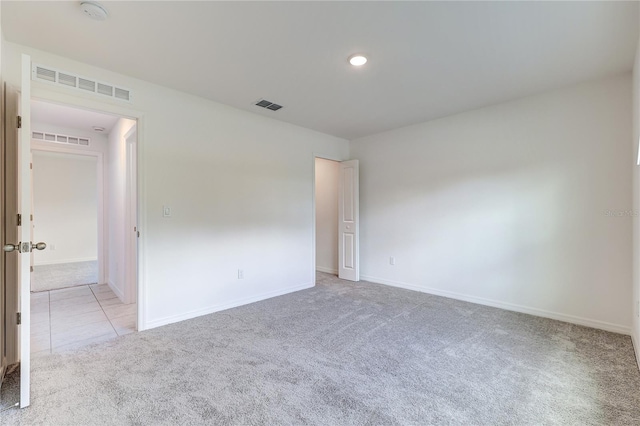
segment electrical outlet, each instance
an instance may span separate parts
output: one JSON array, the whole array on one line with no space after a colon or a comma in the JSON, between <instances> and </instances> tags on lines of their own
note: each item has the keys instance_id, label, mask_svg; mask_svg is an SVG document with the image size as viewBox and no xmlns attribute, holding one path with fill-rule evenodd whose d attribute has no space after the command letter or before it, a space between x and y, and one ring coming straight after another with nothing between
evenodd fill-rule
<instances>
[{"instance_id":1,"label":"electrical outlet","mask_svg":"<svg viewBox=\"0 0 640 426\"><path fill-rule=\"evenodd\" d=\"M244 271L242 269L238 269L238 279L244 279Z\"/></svg>"},{"instance_id":2,"label":"electrical outlet","mask_svg":"<svg viewBox=\"0 0 640 426\"><path fill-rule=\"evenodd\" d=\"M390 257L389 260L390 265L394 266L395 264L395 257Z\"/></svg>"}]
</instances>

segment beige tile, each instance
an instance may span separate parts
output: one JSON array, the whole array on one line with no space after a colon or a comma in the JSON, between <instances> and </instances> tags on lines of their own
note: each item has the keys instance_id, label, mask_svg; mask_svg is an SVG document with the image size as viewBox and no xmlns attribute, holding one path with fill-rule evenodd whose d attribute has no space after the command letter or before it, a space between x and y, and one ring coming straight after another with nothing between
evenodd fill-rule
<instances>
[{"instance_id":1,"label":"beige tile","mask_svg":"<svg viewBox=\"0 0 640 426\"><path fill-rule=\"evenodd\" d=\"M48 332L44 333L40 333L35 335L32 335L30 340L31 344L31 352L37 352L46 350L50 350L51 346L50 334Z\"/></svg>"},{"instance_id":2,"label":"beige tile","mask_svg":"<svg viewBox=\"0 0 640 426\"><path fill-rule=\"evenodd\" d=\"M102 283L100 284L91 284L89 285L92 290L98 290L106 288L110 288L109 287L107 283Z\"/></svg>"},{"instance_id":3,"label":"beige tile","mask_svg":"<svg viewBox=\"0 0 640 426\"><path fill-rule=\"evenodd\" d=\"M57 306L51 306L51 320L74 316L90 312L103 310L102 309L97 301L83 304L81 305L61 306L55 307Z\"/></svg>"},{"instance_id":4,"label":"beige tile","mask_svg":"<svg viewBox=\"0 0 640 426\"><path fill-rule=\"evenodd\" d=\"M52 318L51 327L52 332L58 332L71 329L80 325L91 324L98 322L109 321L102 309L70 316L59 316Z\"/></svg>"},{"instance_id":5,"label":"beige tile","mask_svg":"<svg viewBox=\"0 0 640 426\"><path fill-rule=\"evenodd\" d=\"M116 297L115 298L100 300L99 301L100 305L103 307L107 306L111 306L124 305L120 299Z\"/></svg>"},{"instance_id":6,"label":"beige tile","mask_svg":"<svg viewBox=\"0 0 640 426\"><path fill-rule=\"evenodd\" d=\"M34 359L43 357L48 356L51 354L51 350L49 349L46 350L34 352L32 351L30 355L31 359Z\"/></svg>"},{"instance_id":7,"label":"beige tile","mask_svg":"<svg viewBox=\"0 0 640 426\"><path fill-rule=\"evenodd\" d=\"M135 313L132 315L128 315L111 319L111 322L116 331L118 335L122 335L131 333L135 331L136 317Z\"/></svg>"},{"instance_id":8,"label":"beige tile","mask_svg":"<svg viewBox=\"0 0 640 426\"><path fill-rule=\"evenodd\" d=\"M82 341L98 338L104 336L117 336L109 320L95 323L82 325L60 332L53 332L51 335L51 339L54 349Z\"/></svg>"},{"instance_id":9,"label":"beige tile","mask_svg":"<svg viewBox=\"0 0 640 426\"><path fill-rule=\"evenodd\" d=\"M100 336L95 337L76 341L56 347L55 345L51 352L58 353L67 352L76 350L93 344L100 343L119 337L114 332L111 334L107 334Z\"/></svg>"},{"instance_id":10,"label":"beige tile","mask_svg":"<svg viewBox=\"0 0 640 426\"><path fill-rule=\"evenodd\" d=\"M51 301L63 299L71 297L76 297L84 295L91 295L93 294L89 286L81 286L75 287L65 289L55 290L50 290L50 299Z\"/></svg>"},{"instance_id":11,"label":"beige tile","mask_svg":"<svg viewBox=\"0 0 640 426\"><path fill-rule=\"evenodd\" d=\"M42 302L43 303L48 303L49 301L49 294L48 290L43 292L39 292L31 293L30 296L31 304Z\"/></svg>"},{"instance_id":12,"label":"beige tile","mask_svg":"<svg viewBox=\"0 0 640 426\"><path fill-rule=\"evenodd\" d=\"M99 284L95 285L91 285L90 287L94 294L113 294L115 297L115 293L112 290L108 285L109 284Z\"/></svg>"},{"instance_id":13,"label":"beige tile","mask_svg":"<svg viewBox=\"0 0 640 426\"><path fill-rule=\"evenodd\" d=\"M95 294L97 298L106 298L117 297L117 296L111 289L107 287L106 289L97 290L93 290L94 296Z\"/></svg>"},{"instance_id":14,"label":"beige tile","mask_svg":"<svg viewBox=\"0 0 640 426\"><path fill-rule=\"evenodd\" d=\"M97 301L93 294L85 295L67 298L56 300L51 301L51 308L52 310L58 307L62 307L75 306L84 304L88 303L97 302Z\"/></svg>"},{"instance_id":15,"label":"beige tile","mask_svg":"<svg viewBox=\"0 0 640 426\"><path fill-rule=\"evenodd\" d=\"M121 301L115 294L111 293L99 293L95 295L95 296L98 301L101 302L109 300L116 300L121 302Z\"/></svg>"},{"instance_id":16,"label":"beige tile","mask_svg":"<svg viewBox=\"0 0 640 426\"><path fill-rule=\"evenodd\" d=\"M49 302L45 303L31 304L30 309L32 314L46 313L48 315L50 307Z\"/></svg>"},{"instance_id":17,"label":"beige tile","mask_svg":"<svg viewBox=\"0 0 640 426\"><path fill-rule=\"evenodd\" d=\"M32 312L31 315L31 322L32 326L36 324L44 323L49 324L50 318L50 314L47 310L47 312L35 312L37 313Z\"/></svg>"},{"instance_id":18,"label":"beige tile","mask_svg":"<svg viewBox=\"0 0 640 426\"><path fill-rule=\"evenodd\" d=\"M49 333L51 329L49 321L41 321L43 322L35 323L32 322L30 332L32 336L37 334L44 333Z\"/></svg>"},{"instance_id":19,"label":"beige tile","mask_svg":"<svg viewBox=\"0 0 640 426\"><path fill-rule=\"evenodd\" d=\"M103 307L104 311L109 319L112 319L129 315L135 315L137 312L137 304L129 304L127 305L121 305L107 306Z\"/></svg>"}]
</instances>

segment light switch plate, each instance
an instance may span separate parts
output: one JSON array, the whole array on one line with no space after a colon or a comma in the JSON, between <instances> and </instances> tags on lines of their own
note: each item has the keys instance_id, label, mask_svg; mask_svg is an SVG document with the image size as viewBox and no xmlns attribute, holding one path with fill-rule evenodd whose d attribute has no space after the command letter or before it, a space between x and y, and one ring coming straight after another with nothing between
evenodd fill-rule
<instances>
[{"instance_id":1,"label":"light switch plate","mask_svg":"<svg viewBox=\"0 0 640 426\"><path fill-rule=\"evenodd\" d=\"M163 217L171 217L172 213L171 211L171 207L167 206L163 206Z\"/></svg>"}]
</instances>

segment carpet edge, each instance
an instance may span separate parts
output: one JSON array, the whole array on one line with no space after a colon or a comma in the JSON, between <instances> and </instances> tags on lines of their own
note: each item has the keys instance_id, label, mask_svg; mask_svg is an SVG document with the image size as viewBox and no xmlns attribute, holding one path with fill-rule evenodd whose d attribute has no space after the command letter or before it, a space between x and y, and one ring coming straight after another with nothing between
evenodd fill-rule
<instances>
[{"instance_id":1,"label":"carpet edge","mask_svg":"<svg viewBox=\"0 0 640 426\"><path fill-rule=\"evenodd\" d=\"M258 295L246 298L238 299L225 303L195 310L150 321L145 321L145 330L149 330L158 327L186 320L237 307L275 297L314 287L312 282L263 293Z\"/></svg>"},{"instance_id":2,"label":"carpet edge","mask_svg":"<svg viewBox=\"0 0 640 426\"><path fill-rule=\"evenodd\" d=\"M613 323L549 311L531 307L474 296L427 287L396 281L389 280L361 274L361 279L367 281L378 284L386 285L435 295L501 309L537 316L598 329L625 335L631 335L631 327Z\"/></svg>"}]
</instances>

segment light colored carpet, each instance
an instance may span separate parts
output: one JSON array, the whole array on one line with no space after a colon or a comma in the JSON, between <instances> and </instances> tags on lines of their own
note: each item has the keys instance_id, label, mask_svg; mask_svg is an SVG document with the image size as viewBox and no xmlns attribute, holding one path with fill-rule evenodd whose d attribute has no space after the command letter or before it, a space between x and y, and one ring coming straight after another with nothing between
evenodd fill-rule
<instances>
[{"instance_id":1,"label":"light colored carpet","mask_svg":"<svg viewBox=\"0 0 640 426\"><path fill-rule=\"evenodd\" d=\"M16 406L20 401L20 397L19 393L20 389L20 369L18 364L12 365L7 373L0 389L0 421L3 416L2 412Z\"/></svg>"},{"instance_id":2,"label":"light colored carpet","mask_svg":"<svg viewBox=\"0 0 640 426\"><path fill-rule=\"evenodd\" d=\"M496 425L570 424L575 425L640 425L640 378L629 337L512 312L364 282L351 283L320 273L317 287L145 332L131 334L69 354L56 354L32 360L32 406L26 410L12 409L3 413L7 424L100 425L104 424L315 425L425 425L429 424Z\"/></svg>"},{"instance_id":3,"label":"light colored carpet","mask_svg":"<svg viewBox=\"0 0 640 426\"><path fill-rule=\"evenodd\" d=\"M36 292L77 286L91 284L96 284L98 280L98 265L96 261L80 262L34 266L34 270L32 276L31 291Z\"/></svg>"}]
</instances>

